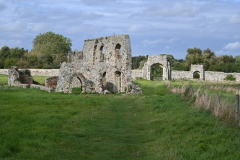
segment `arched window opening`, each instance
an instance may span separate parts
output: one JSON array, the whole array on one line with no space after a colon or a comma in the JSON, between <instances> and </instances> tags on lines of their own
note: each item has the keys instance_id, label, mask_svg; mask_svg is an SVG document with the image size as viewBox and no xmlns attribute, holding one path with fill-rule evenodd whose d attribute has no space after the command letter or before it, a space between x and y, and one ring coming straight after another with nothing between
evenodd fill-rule
<instances>
[{"instance_id":1,"label":"arched window opening","mask_svg":"<svg viewBox=\"0 0 240 160\"><path fill-rule=\"evenodd\" d=\"M102 82L102 86L104 90L107 86L106 72L103 73Z\"/></svg>"},{"instance_id":2,"label":"arched window opening","mask_svg":"<svg viewBox=\"0 0 240 160\"><path fill-rule=\"evenodd\" d=\"M115 48L115 49L117 60L121 59L122 53L122 49L120 44L117 44Z\"/></svg>"},{"instance_id":3,"label":"arched window opening","mask_svg":"<svg viewBox=\"0 0 240 160\"><path fill-rule=\"evenodd\" d=\"M164 68L162 64L156 63L158 64L154 64L151 66L150 79L153 80L162 80L163 78L163 68Z\"/></svg>"},{"instance_id":4,"label":"arched window opening","mask_svg":"<svg viewBox=\"0 0 240 160\"><path fill-rule=\"evenodd\" d=\"M93 57L93 66L95 64L96 54L97 45L94 46Z\"/></svg>"},{"instance_id":5,"label":"arched window opening","mask_svg":"<svg viewBox=\"0 0 240 160\"><path fill-rule=\"evenodd\" d=\"M200 72L199 71L195 71L193 74L193 79L200 79Z\"/></svg>"},{"instance_id":6,"label":"arched window opening","mask_svg":"<svg viewBox=\"0 0 240 160\"><path fill-rule=\"evenodd\" d=\"M78 77L73 77L72 82L71 86L72 84L72 93L74 94L78 94L82 93L82 82L80 78Z\"/></svg>"},{"instance_id":7,"label":"arched window opening","mask_svg":"<svg viewBox=\"0 0 240 160\"><path fill-rule=\"evenodd\" d=\"M100 62L103 62L104 60L104 55L105 51L104 46L101 46L100 49Z\"/></svg>"}]
</instances>

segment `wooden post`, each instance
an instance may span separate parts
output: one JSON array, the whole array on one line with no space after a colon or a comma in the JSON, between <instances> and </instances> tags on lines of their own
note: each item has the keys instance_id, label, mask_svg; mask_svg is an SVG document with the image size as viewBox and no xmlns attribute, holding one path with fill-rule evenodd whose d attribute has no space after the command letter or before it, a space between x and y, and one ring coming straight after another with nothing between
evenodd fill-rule
<instances>
[{"instance_id":1,"label":"wooden post","mask_svg":"<svg viewBox=\"0 0 240 160\"><path fill-rule=\"evenodd\" d=\"M218 103L220 106L220 100L219 93L217 93Z\"/></svg>"},{"instance_id":2,"label":"wooden post","mask_svg":"<svg viewBox=\"0 0 240 160\"><path fill-rule=\"evenodd\" d=\"M235 121L238 121L239 119L239 96L237 93L236 98L235 111Z\"/></svg>"}]
</instances>

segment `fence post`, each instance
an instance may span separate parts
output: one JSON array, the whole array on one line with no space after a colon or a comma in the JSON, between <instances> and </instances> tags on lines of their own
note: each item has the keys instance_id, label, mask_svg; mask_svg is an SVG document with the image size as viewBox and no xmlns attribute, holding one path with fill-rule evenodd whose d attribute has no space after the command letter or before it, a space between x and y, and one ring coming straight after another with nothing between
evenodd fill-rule
<instances>
[{"instance_id":1,"label":"fence post","mask_svg":"<svg viewBox=\"0 0 240 160\"><path fill-rule=\"evenodd\" d=\"M235 111L235 121L238 121L239 119L239 96L237 93L236 98Z\"/></svg>"},{"instance_id":2,"label":"fence post","mask_svg":"<svg viewBox=\"0 0 240 160\"><path fill-rule=\"evenodd\" d=\"M218 103L220 106L220 100L219 93L217 93Z\"/></svg>"}]
</instances>

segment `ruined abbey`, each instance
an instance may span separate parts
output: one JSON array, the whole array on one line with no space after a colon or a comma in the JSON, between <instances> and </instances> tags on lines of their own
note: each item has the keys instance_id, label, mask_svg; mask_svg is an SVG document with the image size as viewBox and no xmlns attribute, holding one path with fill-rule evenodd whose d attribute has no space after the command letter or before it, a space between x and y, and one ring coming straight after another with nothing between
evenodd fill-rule
<instances>
[{"instance_id":1,"label":"ruined abbey","mask_svg":"<svg viewBox=\"0 0 240 160\"><path fill-rule=\"evenodd\" d=\"M167 55L163 56L159 55L155 56L149 56L147 61L141 70L131 70L132 62L131 60L132 56L131 45L129 35L123 34L121 35L117 35L85 40L83 48L81 51L76 50L72 51L68 54L68 62L63 62L59 70L42 70L32 69L18 70L17 66L13 66L8 70L0 70L0 74L8 74L8 84L14 86L37 88L51 92L57 92L72 93L72 88L81 88L82 93L94 93L96 92L101 94L126 92L129 94L142 94L141 88L132 84L132 79L136 79L139 78L151 80L151 71L153 66L158 65L163 68L162 80L193 79L193 74L198 73L201 80L212 81L223 81L227 75L232 74L236 79L236 81L240 81L240 73L229 73L208 71L204 71L203 65L191 65L191 71L171 71L170 64L167 60ZM45 80L45 86L42 86L33 80L32 75L52 76Z\"/></svg>"}]
</instances>

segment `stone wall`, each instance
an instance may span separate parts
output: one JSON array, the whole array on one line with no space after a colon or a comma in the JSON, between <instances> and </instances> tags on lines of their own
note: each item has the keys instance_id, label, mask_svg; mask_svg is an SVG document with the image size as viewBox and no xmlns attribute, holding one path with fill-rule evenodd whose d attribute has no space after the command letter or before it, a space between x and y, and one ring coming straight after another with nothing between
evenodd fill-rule
<instances>
[{"instance_id":1,"label":"stone wall","mask_svg":"<svg viewBox=\"0 0 240 160\"><path fill-rule=\"evenodd\" d=\"M132 70L132 79L136 79L144 77L142 75L142 70L140 69L138 70Z\"/></svg>"},{"instance_id":2,"label":"stone wall","mask_svg":"<svg viewBox=\"0 0 240 160\"><path fill-rule=\"evenodd\" d=\"M205 80L208 81L223 81L228 75L232 75L237 79L234 81L240 82L240 73L226 73L222 72L210 71L205 71Z\"/></svg>"},{"instance_id":3,"label":"stone wall","mask_svg":"<svg viewBox=\"0 0 240 160\"><path fill-rule=\"evenodd\" d=\"M190 71L178 71L174 70L171 72L171 76L172 80L183 79L192 79L193 77L192 72Z\"/></svg>"},{"instance_id":4,"label":"stone wall","mask_svg":"<svg viewBox=\"0 0 240 160\"><path fill-rule=\"evenodd\" d=\"M31 71L31 75L40 76L58 76L59 74L59 69L28 69ZM0 69L0 74L8 75L8 70L10 69Z\"/></svg>"},{"instance_id":5,"label":"stone wall","mask_svg":"<svg viewBox=\"0 0 240 160\"><path fill-rule=\"evenodd\" d=\"M57 90L58 92L71 93L72 91L74 78L78 78L81 84L82 92L96 92L101 93L105 89L110 91L113 93L125 92L128 87L131 83L131 62L131 56L132 58L131 49L131 45L129 35L121 34L123 35L116 35L107 37L103 37L92 39L85 40L83 48L80 52L76 50L72 51L68 54L68 62L62 64L59 73Z\"/></svg>"},{"instance_id":6,"label":"stone wall","mask_svg":"<svg viewBox=\"0 0 240 160\"><path fill-rule=\"evenodd\" d=\"M51 88L54 87L56 88L57 86L58 76L52 76L54 77L49 77L45 79L45 87Z\"/></svg>"}]
</instances>

